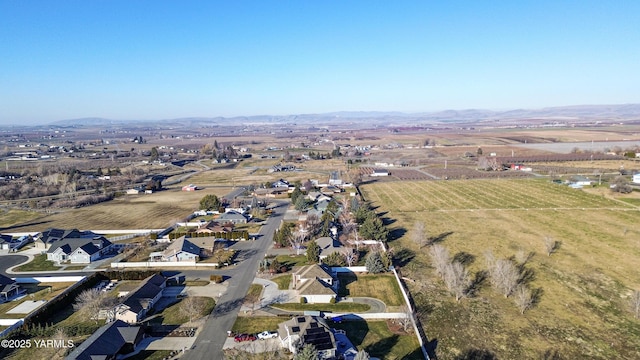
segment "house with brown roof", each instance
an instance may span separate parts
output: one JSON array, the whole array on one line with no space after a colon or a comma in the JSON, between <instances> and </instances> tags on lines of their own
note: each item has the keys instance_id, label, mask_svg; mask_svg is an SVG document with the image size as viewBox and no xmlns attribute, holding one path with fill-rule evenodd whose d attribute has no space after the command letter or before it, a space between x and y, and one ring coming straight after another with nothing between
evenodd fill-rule
<instances>
[{"instance_id":1,"label":"house with brown roof","mask_svg":"<svg viewBox=\"0 0 640 360\"><path fill-rule=\"evenodd\" d=\"M335 299L337 295L338 280L334 279L328 270L320 265L315 264L303 266L295 270L292 275L292 281L293 289L297 290L299 296L304 297L308 303L328 303Z\"/></svg>"},{"instance_id":2,"label":"house with brown roof","mask_svg":"<svg viewBox=\"0 0 640 360\"><path fill-rule=\"evenodd\" d=\"M204 233L208 234L219 233L228 233L232 232L234 228L234 223L228 222L223 224L217 221L211 220L201 225L195 232L198 233Z\"/></svg>"},{"instance_id":3,"label":"house with brown roof","mask_svg":"<svg viewBox=\"0 0 640 360\"><path fill-rule=\"evenodd\" d=\"M294 354L305 344L312 344L318 353L318 359L334 359L336 355L336 341L332 330L323 318L314 316L297 316L289 320L281 323L278 325L278 334L282 346L286 348Z\"/></svg>"}]
</instances>

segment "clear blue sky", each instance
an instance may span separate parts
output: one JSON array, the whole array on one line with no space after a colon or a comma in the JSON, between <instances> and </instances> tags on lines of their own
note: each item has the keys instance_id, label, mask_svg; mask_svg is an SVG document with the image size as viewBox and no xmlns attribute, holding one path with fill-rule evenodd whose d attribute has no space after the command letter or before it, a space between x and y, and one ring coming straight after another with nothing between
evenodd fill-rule
<instances>
[{"instance_id":1,"label":"clear blue sky","mask_svg":"<svg viewBox=\"0 0 640 360\"><path fill-rule=\"evenodd\" d=\"M476 108L493 109L534 108L562 105L640 103L640 1L567 1L557 0L517 1L306 1L240 1L115 1L117 0L40 1L0 0L0 124L32 124L79 117L103 117L115 119L162 119L192 116L220 116L311 113L338 111L396 111L413 112Z\"/></svg>"}]
</instances>

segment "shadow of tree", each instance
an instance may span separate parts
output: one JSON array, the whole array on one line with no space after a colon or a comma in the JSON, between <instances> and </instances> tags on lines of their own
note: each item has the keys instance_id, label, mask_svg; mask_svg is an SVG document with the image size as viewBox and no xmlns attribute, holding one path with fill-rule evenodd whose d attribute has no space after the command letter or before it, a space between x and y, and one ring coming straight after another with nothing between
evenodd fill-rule
<instances>
[{"instance_id":1,"label":"shadow of tree","mask_svg":"<svg viewBox=\"0 0 640 360\"><path fill-rule=\"evenodd\" d=\"M434 244L439 243L443 241L448 237L454 233L450 231L449 232L445 232L435 236L429 238L427 243L430 244Z\"/></svg>"},{"instance_id":2,"label":"shadow of tree","mask_svg":"<svg viewBox=\"0 0 640 360\"><path fill-rule=\"evenodd\" d=\"M537 306L540 302L543 294L544 294L544 290L543 289L539 287L531 290L532 296L532 307L533 307Z\"/></svg>"},{"instance_id":3,"label":"shadow of tree","mask_svg":"<svg viewBox=\"0 0 640 360\"><path fill-rule=\"evenodd\" d=\"M391 350L397 343L399 339L399 335L395 334L393 335L382 339L376 342L365 347L365 351L366 351L372 356L377 357L383 359L387 358Z\"/></svg>"},{"instance_id":4,"label":"shadow of tree","mask_svg":"<svg viewBox=\"0 0 640 360\"><path fill-rule=\"evenodd\" d=\"M405 235L407 232L407 230L405 228L401 227L396 227L398 228L391 229L389 232L388 241L393 241L398 239Z\"/></svg>"},{"instance_id":5,"label":"shadow of tree","mask_svg":"<svg viewBox=\"0 0 640 360\"><path fill-rule=\"evenodd\" d=\"M415 258L416 254L415 252L411 250L406 248L403 248L395 252L394 259L394 263L396 266L403 267L405 266Z\"/></svg>"},{"instance_id":6,"label":"shadow of tree","mask_svg":"<svg viewBox=\"0 0 640 360\"><path fill-rule=\"evenodd\" d=\"M458 262L465 266L469 266L470 265L475 261L476 257L473 255L469 253L463 251L455 254L452 259L452 262Z\"/></svg>"},{"instance_id":7,"label":"shadow of tree","mask_svg":"<svg viewBox=\"0 0 640 360\"><path fill-rule=\"evenodd\" d=\"M490 351L485 349L469 349L454 358L456 360L493 360L498 359L496 355Z\"/></svg>"},{"instance_id":8,"label":"shadow of tree","mask_svg":"<svg viewBox=\"0 0 640 360\"><path fill-rule=\"evenodd\" d=\"M489 275L489 272L485 270L480 270L476 272L475 271L474 277L471 282L468 289L468 295L471 297L475 296L487 279Z\"/></svg>"}]
</instances>

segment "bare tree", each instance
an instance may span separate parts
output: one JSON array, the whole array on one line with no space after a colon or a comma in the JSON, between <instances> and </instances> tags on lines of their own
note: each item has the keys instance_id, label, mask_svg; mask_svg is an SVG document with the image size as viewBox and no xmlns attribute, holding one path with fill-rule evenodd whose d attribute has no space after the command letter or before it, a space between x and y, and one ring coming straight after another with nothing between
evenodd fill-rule
<instances>
[{"instance_id":1,"label":"bare tree","mask_svg":"<svg viewBox=\"0 0 640 360\"><path fill-rule=\"evenodd\" d=\"M316 233L321 222L321 219L315 214L308 214L306 220L306 226L309 231L312 235Z\"/></svg>"},{"instance_id":2,"label":"bare tree","mask_svg":"<svg viewBox=\"0 0 640 360\"><path fill-rule=\"evenodd\" d=\"M634 313L635 318L640 318L640 292L639 290L635 290L632 295L631 298L631 303L632 309Z\"/></svg>"},{"instance_id":3,"label":"bare tree","mask_svg":"<svg viewBox=\"0 0 640 360\"><path fill-rule=\"evenodd\" d=\"M73 309L78 312L81 312L92 319L97 320L101 310L111 307L113 304L113 298L109 297L107 293L96 289L89 289L82 292L76 297L76 301L73 305Z\"/></svg>"},{"instance_id":4,"label":"bare tree","mask_svg":"<svg viewBox=\"0 0 640 360\"><path fill-rule=\"evenodd\" d=\"M457 261L448 264L445 271L444 278L445 283L450 292L454 295L457 301L464 297L468 294L468 290L471 283L471 280L468 272L464 265Z\"/></svg>"},{"instance_id":5,"label":"bare tree","mask_svg":"<svg viewBox=\"0 0 640 360\"><path fill-rule=\"evenodd\" d=\"M419 248L421 248L427 245L430 245L429 238L426 232L426 228L424 223L419 221L414 224L414 227L412 235L412 240L417 244Z\"/></svg>"},{"instance_id":6,"label":"bare tree","mask_svg":"<svg viewBox=\"0 0 640 360\"><path fill-rule=\"evenodd\" d=\"M355 263L357 262L358 258L358 252L356 251L352 248L346 248L344 251L345 258L346 264L350 267Z\"/></svg>"},{"instance_id":7,"label":"bare tree","mask_svg":"<svg viewBox=\"0 0 640 360\"><path fill-rule=\"evenodd\" d=\"M495 289L506 297L510 296L515 290L518 284L520 278L520 274L513 261L506 259L502 259L496 261L493 267L489 269L489 272L492 284Z\"/></svg>"},{"instance_id":8,"label":"bare tree","mask_svg":"<svg viewBox=\"0 0 640 360\"><path fill-rule=\"evenodd\" d=\"M298 230L293 232L289 238L289 242L292 247L296 252L296 255L300 255L300 251L305 240L307 236L307 233L303 231Z\"/></svg>"},{"instance_id":9,"label":"bare tree","mask_svg":"<svg viewBox=\"0 0 640 360\"><path fill-rule=\"evenodd\" d=\"M434 267L435 267L436 271L439 275L443 276L445 275L447 266L450 262L450 258L448 250L444 246L440 245L433 245L429 250L429 254L431 258Z\"/></svg>"},{"instance_id":10,"label":"bare tree","mask_svg":"<svg viewBox=\"0 0 640 360\"><path fill-rule=\"evenodd\" d=\"M531 290L527 286L523 285L519 285L515 290L513 299L522 315L527 310L532 307L533 303L533 296Z\"/></svg>"},{"instance_id":11,"label":"bare tree","mask_svg":"<svg viewBox=\"0 0 640 360\"><path fill-rule=\"evenodd\" d=\"M411 325L412 321L413 313L411 309L407 304L403 304L400 308L400 312L404 314L404 317L398 319L398 323L402 326L403 329L406 333L408 331Z\"/></svg>"},{"instance_id":12,"label":"bare tree","mask_svg":"<svg viewBox=\"0 0 640 360\"><path fill-rule=\"evenodd\" d=\"M559 244L559 242L555 240L551 237L549 236L545 236L544 239L545 250L548 256L549 256L558 250Z\"/></svg>"},{"instance_id":13,"label":"bare tree","mask_svg":"<svg viewBox=\"0 0 640 360\"><path fill-rule=\"evenodd\" d=\"M182 299L180 303L180 312L189 318L189 322L191 322L199 317L205 309L206 305L206 300L201 297L192 296L190 293L188 296Z\"/></svg>"}]
</instances>

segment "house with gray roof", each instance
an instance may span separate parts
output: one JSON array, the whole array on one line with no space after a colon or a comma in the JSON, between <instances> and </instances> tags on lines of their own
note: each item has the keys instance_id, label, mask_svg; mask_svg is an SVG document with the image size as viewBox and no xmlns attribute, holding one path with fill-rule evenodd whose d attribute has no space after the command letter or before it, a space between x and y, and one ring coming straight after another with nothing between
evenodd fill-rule
<instances>
[{"instance_id":1,"label":"house with gray roof","mask_svg":"<svg viewBox=\"0 0 640 360\"><path fill-rule=\"evenodd\" d=\"M15 281L8 277L0 274L0 303L5 302L10 300L18 295L24 291L19 286Z\"/></svg>"},{"instance_id":2,"label":"house with gray roof","mask_svg":"<svg viewBox=\"0 0 640 360\"><path fill-rule=\"evenodd\" d=\"M174 262L187 261L198 261L201 253L201 248L188 239L184 236L176 239L162 252L154 252L150 254L151 261L170 261Z\"/></svg>"},{"instance_id":3,"label":"house with gray roof","mask_svg":"<svg viewBox=\"0 0 640 360\"><path fill-rule=\"evenodd\" d=\"M333 237L321 237L315 240L319 247L320 247L320 251L319 258L321 261L330 255L334 253L339 253L343 248L340 243L341 242L336 241Z\"/></svg>"},{"instance_id":4,"label":"house with gray roof","mask_svg":"<svg viewBox=\"0 0 640 360\"><path fill-rule=\"evenodd\" d=\"M75 264L87 264L97 260L106 255L112 251L112 242L101 236L97 236L93 238L66 238L53 242L47 250L47 260L53 261L58 263L69 262Z\"/></svg>"},{"instance_id":5,"label":"house with gray roof","mask_svg":"<svg viewBox=\"0 0 640 360\"><path fill-rule=\"evenodd\" d=\"M337 345L333 331L323 318L314 316L296 316L291 319L281 323L278 326L278 335L282 346L295 354L298 350L300 345L310 344L314 346L318 354L318 359L334 359L336 355Z\"/></svg>"},{"instance_id":6,"label":"house with gray roof","mask_svg":"<svg viewBox=\"0 0 640 360\"><path fill-rule=\"evenodd\" d=\"M130 353L134 351L137 344L141 341L144 336L144 330L139 326L132 326L121 320L116 320L101 327L88 338L73 350L66 358L66 360L109 360L116 359L118 355Z\"/></svg>"},{"instance_id":7,"label":"house with gray roof","mask_svg":"<svg viewBox=\"0 0 640 360\"><path fill-rule=\"evenodd\" d=\"M166 283L165 278L158 274L156 274L145 279L137 288L125 295L120 304L115 307L114 311L115 315L115 319L130 323L139 323L155 305L161 297Z\"/></svg>"},{"instance_id":8,"label":"house with gray roof","mask_svg":"<svg viewBox=\"0 0 640 360\"><path fill-rule=\"evenodd\" d=\"M223 224L227 223L238 224L243 224L247 223L247 219L244 215L234 211L230 211L222 214L216 219L219 223Z\"/></svg>"},{"instance_id":9,"label":"house with gray roof","mask_svg":"<svg viewBox=\"0 0 640 360\"><path fill-rule=\"evenodd\" d=\"M88 231L81 231L77 229L66 229L50 228L38 234L34 238L34 243L36 248L39 249L47 250L56 242L65 239L72 238L76 238L91 239L101 235Z\"/></svg>"}]
</instances>

